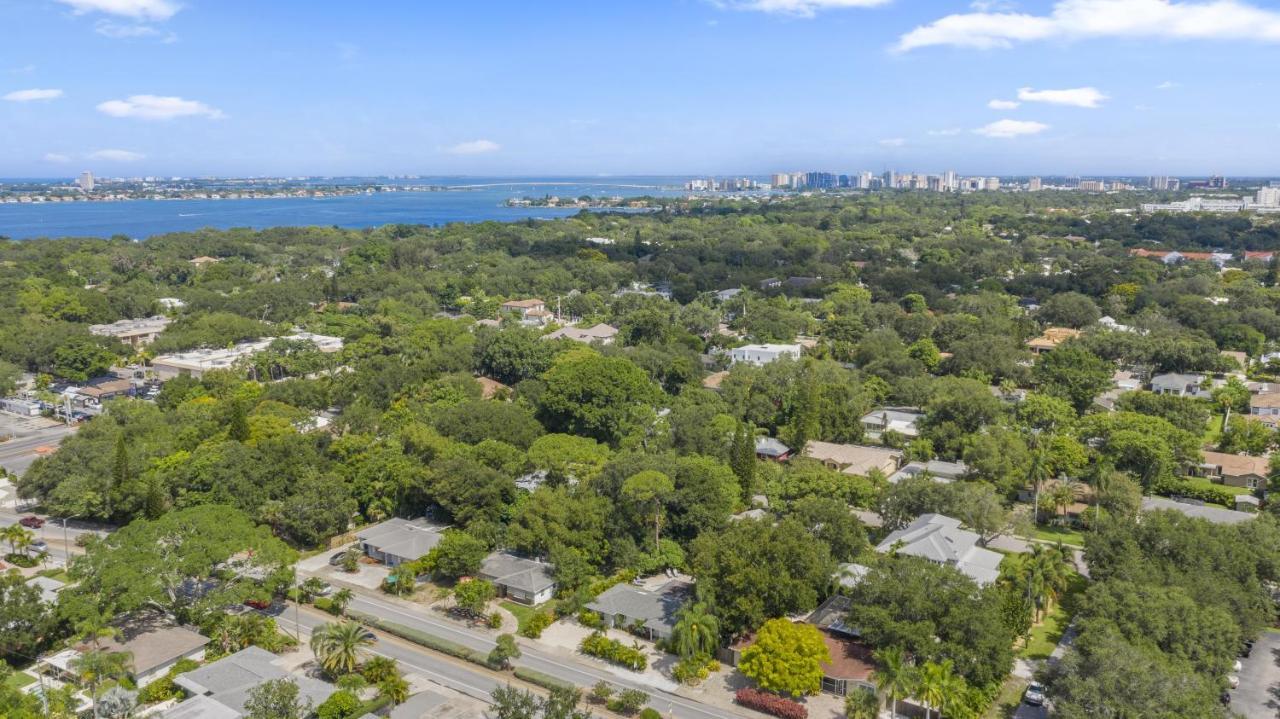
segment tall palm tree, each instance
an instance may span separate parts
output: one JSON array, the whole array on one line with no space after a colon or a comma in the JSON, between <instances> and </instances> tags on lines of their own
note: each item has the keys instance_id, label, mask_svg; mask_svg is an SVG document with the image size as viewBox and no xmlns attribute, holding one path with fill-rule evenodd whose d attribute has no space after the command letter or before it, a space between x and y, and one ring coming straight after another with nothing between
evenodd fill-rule
<instances>
[{"instance_id":1,"label":"tall palm tree","mask_svg":"<svg viewBox=\"0 0 1280 719\"><path fill-rule=\"evenodd\" d=\"M720 632L718 619L708 611L707 605L700 603L695 603L682 610L672 632L672 639L679 656L687 658L702 654L712 657L719 645Z\"/></svg>"},{"instance_id":2,"label":"tall palm tree","mask_svg":"<svg viewBox=\"0 0 1280 719\"><path fill-rule=\"evenodd\" d=\"M98 715L99 688L106 682L126 676L132 657L126 652L110 652L94 649L82 654L70 663L80 682L88 686L93 706L93 714L96 719Z\"/></svg>"},{"instance_id":3,"label":"tall palm tree","mask_svg":"<svg viewBox=\"0 0 1280 719\"><path fill-rule=\"evenodd\" d=\"M1050 478L1050 470L1048 462L1048 448L1051 443L1048 438L1041 436L1039 432L1033 430L1029 437L1028 445L1031 451L1031 461L1028 471L1028 482L1034 487L1033 514L1033 523L1038 524L1040 507L1040 495L1044 482Z\"/></svg>"},{"instance_id":4,"label":"tall palm tree","mask_svg":"<svg viewBox=\"0 0 1280 719\"><path fill-rule=\"evenodd\" d=\"M338 676L356 671L361 661L364 653L364 648L374 643L374 636L362 626L354 622L343 622L325 623L312 632L310 646L325 672L333 676Z\"/></svg>"},{"instance_id":5,"label":"tall palm tree","mask_svg":"<svg viewBox=\"0 0 1280 719\"><path fill-rule=\"evenodd\" d=\"M876 692L868 689L854 689L845 697L845 719L878 719L880 704L880 699Z\"/></svg>"},{"instance_id":6,"label":"tall palm tree","mask_svg":"<svg viewBox=\"0 0 1280 719\"><path fill-rule=\"evenodd\" d=\"M905 650L899 646L877 650L874 655L876 666L873 677L878 691L890 701L893 718L897 719L897 700L909 695L914 688L915 676L914 668L910 664Z\"/></svg>"},{"instance_id":7,"label":"tall palm tree","mask_svg":"<svg viewBox=\"0 0 1280 719\"><path fill-rule=\"evenodd\" d=\"M937 709L940 718L942 706L947 702L948 695L955 687L955 675L953 662L949 658L940 663L927 662L920 672L918 693L921 700L926 704L926 719L928 719L931 709Z\"/></svg>"},{"instance_id":8,"label":"tall palm tree","mask_svg":"<svg viewBox=\"0 0 1280 719\"><path fill-rule=\"evenodd\" d=\"M12 553L17 554L30 545L34 540L34 535L31 531L20 525L15 524L7 527L0 531L0 536L9 543Z\"/></svg>"},{"instance_id":9,"label":"tall palm tree","mask_svg":"<svg viewBox=\"0 0 1280 719\"><path fill-rule=\"evenodd\" d=\"M944 692L940 709L941 713L951 719L968 719L974 715L972 702L970 701L972 690L962 675L951 673L944 684Z\"/></svg>"},{"instance_id":10,"label":"tall palm tree","mask_svg":"<svg viewBox=\"0 0 1280 719\"><path fill-rule=\"evenodd\" d=\"M336 591L331 598L332 605L338 614L342 614L350 603L354 598L354 592L347 588L343 588Z\"/></svg>"}]
</instances>

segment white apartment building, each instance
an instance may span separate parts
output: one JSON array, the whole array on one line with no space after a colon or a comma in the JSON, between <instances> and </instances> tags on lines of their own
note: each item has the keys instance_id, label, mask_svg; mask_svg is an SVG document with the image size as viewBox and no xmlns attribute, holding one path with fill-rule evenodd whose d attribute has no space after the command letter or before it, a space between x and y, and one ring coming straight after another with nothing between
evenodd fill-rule
<instances>
[{"instance_id":1,"label":"white apartment building","mask_svg":"<svg viewBox=\"0 0 1280 719\"><path fill-rule=\"evenodd\" d=\"M733 364L744 363L760 366L788 357L798 359L801 354L801 344L752 344L732 349L729 353Z\"/></svg>"}]
</instances>

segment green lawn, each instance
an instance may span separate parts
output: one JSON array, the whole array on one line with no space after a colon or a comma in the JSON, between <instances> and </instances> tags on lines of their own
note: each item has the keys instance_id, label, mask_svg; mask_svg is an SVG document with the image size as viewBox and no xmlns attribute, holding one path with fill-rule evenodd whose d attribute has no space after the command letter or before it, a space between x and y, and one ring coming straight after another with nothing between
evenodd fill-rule
<instances>
[{"instance_id":1,"label":"green lawn","mask_svg":"<svg viewBox=\"0 0 1280 719\"><path fill-rule=\"evenodd\" d=\"M509 611L516 617L519 629L523 629L531 618L536 614L550 612L554 614L555 605L555 601L553 600L538 606L532 607L507 600L500 602L500 606Z\"/></svg>"},{"instance_id":2,"label":"green lawn","mask_svg":"<svg viewBox=\"0 0 1280 719\"><path fill-rule=\"evenodd\" d=\"M1033 627L1026 643L1019 652L1020 657L1031 660L1042 660L1048 658L1060 640L1076 610L1076 604L1087 586L1087 580L1077 573L1073 573L1068 583L1067 589L1041 623Z\"/></svg>"},{"instance_id":3,"label":"green lawn","mask_svg":"<svg viewBox=\"0 0 1280 719\"><path fill-rule=\"evenodd\" d=\"M1024 679L1011 675L1005 681L996 700L984 715L982 719L1012 719L1021 703L1022 696L1029 682Z\"/></svg>"},{"instance_id":4,"label":"green lawn","mask_svg":"<svg viewBox=\"0 0 1280 719\"><path fill-rule=\"evenodd\" d=\"M64 583L68 583L72 580L64 569L56 568L54 569L47 569L36 572L40 576L50 578Z\"/></svg>"},{"instance_id":5,"label":"green lawn","mask_svg":"<svg viewBox=\"0 0 1280 719\"><path fill-rule=\"evenodd\" d=\"M1222 429L1223 415L1215 413L1211 416L1206 425L1206 429L1202 437L1202 444L1207 447L1216 447L1220 439Z\"/></svg>"},{"instance_id":6,"label":"green lawn","mask_svg":"<svg viewBox=\"0 0 1280 719\"><path fill-rule=\"evenodd\" d=\"M1196 486L1214 488L1224 491L1233 495L1241 495L1252 494L1254 491L1246 487L1237 487L1216 483L1206 478L1200 477L1185 477L1184 479L1191 485Z\"/></svg>"},{"instance_id":7,"label":"green lawn","mask_svg":"<svg viewBox=\"0 0 1280 719\"><path fill-rule=\"evenodd\" d=\"M1084 547L1084 537L1083 533L1075 529L1057 526L1038 526L1033 533L1034 538L1054 542L1063 542L1064 544L1073 545L1080 547Z\"/></svg>"},{"instance_id":8,"label":"green lawn","mask_svg":"<svg viewBox=\"0 0 1280 719\"><path fill-rule=\"evenodd\" d=\"M25 672L13 672L8 678L7 682L10 687L15 689L19 689L37 681L35 677Z\"/></svg>"}]
</instances>

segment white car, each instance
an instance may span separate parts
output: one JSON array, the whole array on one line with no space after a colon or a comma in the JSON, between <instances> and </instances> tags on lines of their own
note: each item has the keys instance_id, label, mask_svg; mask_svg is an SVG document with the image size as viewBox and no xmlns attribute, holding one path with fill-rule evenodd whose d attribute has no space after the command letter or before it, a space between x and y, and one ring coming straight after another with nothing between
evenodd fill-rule
<instances>
[{"instance_id":1,"label":"white car","mask_svg":"<svg viewBox=\"0 0 1280 719\"><path fill-rule=\"evenodd\" d=\"M1027 688L1024 694L1023 700L1026 704L1034 706L1042 706L1045 701L1045 687L1041 684L1033 681Z\"/></svg>"},{"instance_id":2,"label":"white car","mask_svg":"<svg viewBox=\"0 0 1280 719\"><path fill-rule=\"evenodd\" d=\"M1238 689L1240 682L1239 676L1231 675L1226 678L1231 689Z\"/></svg>"}]
</instances>

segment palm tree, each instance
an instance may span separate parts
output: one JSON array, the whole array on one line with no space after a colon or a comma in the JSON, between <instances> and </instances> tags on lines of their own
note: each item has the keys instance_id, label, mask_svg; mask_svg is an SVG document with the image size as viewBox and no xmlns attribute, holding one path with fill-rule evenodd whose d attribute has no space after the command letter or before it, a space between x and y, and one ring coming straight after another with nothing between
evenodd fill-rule
<instances>
[{"instance_id":1,"label":"palm tree","mask_svg":"<svg viewBox=\"0 0 1280 719\"><path fill-rule=\"evenodd\" d=\"M310 645L317 659L326 673L336 676L354 672L360 663L364 652L364 648L374 643L374 636L362 626L354 622L342 622L326 623L313 631Z\"/></svg>"},{"instance_id":2,"label":"palm tree","mask_svg":"<svg viewBox=\"0 0 1280 719\"><path fill-rule=\"evenodd\" d=\"M397 675L388 677L378 684L378 689L379 695L388 698L392 704L400 704L407 700L409 696L410 685L405 679Z\"/></svg>"},{"instance_id":3,"label":"palm tree","mask_svg":"<svg viewBox=\"0 0 1280 719\"><path fill-rule=\"evenodd\" d=\"M876 651L874 655L876 666L874 673L874 680L879 692L890 700L893 718L898 716L896 707L898 699L906 697L913 690L915 673L903 648L896 646Z\"/></svg>"},{"instance_id":4,"label":"palm tree","mask_svg":"<svg viewBox=\"0 0 1280 719\"><path fill-rule=\"evenodd\" d=\"M13 554L18 554L27 547L34 541L34 536L31 531L18 524L14 524L7 527L0 531L0 536L9 543Z\"/></svg>"},{"instance_id":5,"label":"palm tree","mask_svg":"<svg viewBox=\"0 0 1280 719\"><path fill-rule=\"evenodd\" d=\"M1048 447L1050 443L1047 438L1042 438L1038 431L1033 430L1029 438L1028 444L1031 451L1031 461L1028 471L1028 482L1034 487L1033 514L1033 523L1038 524L1040 507L1040 495L1043 484L1050 476L1050 469L1048 463Z\"/></svg>"},{"instance_id":6,"label":"palm tree","mask_svg":"<svg viewBox=\"0 0 1280 719\"><path fill-rule=\"evenodd\" d=\"M866 689L854 689L845 697L845 719L878 719L880 700L878 696L874 691Z\"/></svg>"},{"instance_id":7,"label":"palm tree","mask_svg":"<svg viewBox=\"0 0 1280 719\"><path fill-rule=\"evenodd\" d=\"M955 685L955 676L952 661L948 659L940 663L927 662L920 672L918 693L921 700L926 704L926 719L928 719L931 709L937 709L941 717L941 707L947 700L948 693Z\"/></svg>"},{"instance_id":8,"label":"palm tree","mask_svg":"<svg viewBox=\"0 0 1280 719\"><path fill-rule=\"evenodd\" d=\"M1055 515L1060 510L1065 523L1066 513L1067 509L1076 498L1076 488L1073 482L1065 481L1059 481L1050 491L1050 497L1053 503Z\"/></svg>"},{"instance_id":9,"label":"palm tree","mask_svg":"<svg viewBox=\"0 0 1280 719\"><path fill-rule=\"evenodd\" d=\"M388 657L380 656L373 656L367 661L362 669L362 673L367 681L373 684L378 684L388 678L401 676L396 661Z\"/></svg>"},{"instance_id":10,"label":"palm tree","mask_svg":"<svg viewBox=\"0 0 1280 719\"><path fill-rule=\"evenodd\" d=\"M342 588L335 592L331 599L332 605L338 614L342 614L350 603L354 598L354 593L349 588Z\"/></svg>"},{"instance_id":11,"label":"palm tree","mask_svg":"<svg viewBox=\"0 0 1280 719\"><path fill-rule=\"evenodd\" d=\"M93 716L98 717L98 690L103 683L125 676L128 672L128 667L132 660L131 656L126 652L110 652L94 649L82 654L70 663L80 682L88 685L93 705Z\"/></svg>"},{"instance_id":12,"label":"palm tree","mask_svg":"<svg viewBox=\"0 0 1280 719\"><path fill-rule=\"evenodd\" d=\"M967 719L974 715L973 704L970 699L973 692L962 675L951 673L945 683L940 710L942 714L953 719Z\"/></svg>"},{"instance_id":13,"label":"palm tree","mask_svg":"<svg viewBox=\"0 0 1280 719\"><path fill-rule=\"evenodd\" d=\"M718 647L720 632L718 619L708 611L707 605L700 603L695 603L682 610L672 632L672 639L678 655L685 658L701 655L712 656Z\"/></svg>"}]
</instances>

